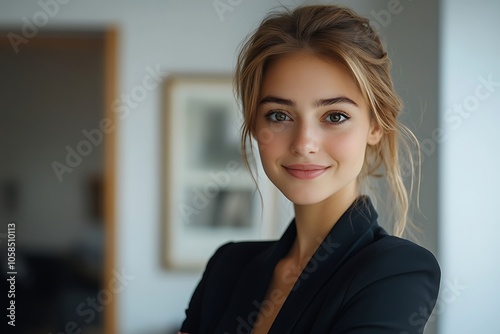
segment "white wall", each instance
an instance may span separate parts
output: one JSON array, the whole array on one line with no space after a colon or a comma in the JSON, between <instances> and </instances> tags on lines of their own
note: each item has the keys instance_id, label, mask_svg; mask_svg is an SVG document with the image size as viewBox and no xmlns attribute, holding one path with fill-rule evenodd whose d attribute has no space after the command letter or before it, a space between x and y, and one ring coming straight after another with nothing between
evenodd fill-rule
<instances>
[{"instance_id":1,"label":"white wall","mask_svg":"<svg viewBox=\"0 0 500 334\"><path fill-rule=\"evenodd\" d=\"M179 323L183 317L183 311L199 277L199 273L174 273L165 271L161 266L161 170L161 92L158 86L120 123L118 132L117 239L117 266L135 277L118 297L119 333L130 334L150 334L164 332L165 328ZM147 67L158 68L163 75L173 71L230 72L233 67L237 46L246 34L257 25L268 9L277 6L278 1L254 0L243 1L220 19L210 0L184 1L123 1L73 0L62 6L49 21L49 26L65 29L72 27L89 28L116 25L120 31L119 94L130 94L134 87L141 84ZM428 14L435 9L435 5L401 0L404 9L385 24L381 24L381 32L387 35L394 62L402 67L395 70L396 81L404 96L409 98L408 109L420 111L423 99L429 107L426 127L435 128L436 99L433 90L437 82L437 59L434 55L435 41L431 34L436 25L437 17ZM21 27L23 15L29 19L42 8L37 2L16 2L0 0L0 24ZM389 2L380 0L368 2L360 1L344 1L363 15L375 19L371 11L387 10ZM426 229L432 232L436 229L435 186L428 186L423 212L430 218ZM429 184L435 184L436 164L430 161L427 173ZM434 252L436 247L432 240L423 240ZM297 4L302 2L290 0L281 3ZM422 22L427 22L428 28L423 28ZM418 93L416 98L413 93L416 89Z\"/></svg>"},{"instance_id":2,"label":"white wall","mask_svg":"<svg viewBox=\"0 0 500 334\"><path fill-rule=\"evenodd\" d=\"M498 311L500 307L500 291L498 285L500 281L500 244L497 239L500 234L500 219L498 214L500 181L499 170L500 161L498 128L500 124L500 44L498 36L500 29L500 2L483 0L472 3L464 0L443 0L442 4L441 57L441 126L446 135L442 145L440 176L442 206L439 243L444 275L450 281L443 301L440 328L441 334L470 333L480 333L489 334L498 333ZM485 85L483 81L492 81L491 86Z\"/></svg>"}]
</instances>

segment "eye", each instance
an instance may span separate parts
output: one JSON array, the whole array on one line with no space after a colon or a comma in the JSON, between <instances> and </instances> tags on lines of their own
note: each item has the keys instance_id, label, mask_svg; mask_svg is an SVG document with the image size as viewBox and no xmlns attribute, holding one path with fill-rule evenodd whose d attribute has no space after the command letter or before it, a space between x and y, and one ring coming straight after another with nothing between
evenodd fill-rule
<instances>
[{"instance_id":1,"label":"eye","mask_svg":"<svg viewBox=\"0 0 500 334\"><path fill-rule=\"evenodd\" d=\"M280 111L271 111L265 115L266 119L273 122L282 122L291 120L289 116L285 113Z\"/></svg>"},{"instance_id":2,"label":"eye","mask_svg":"<svg viewBox=\"0 0 500 334\"><path fill-rule=\"evenodd\" d=\"M325 120L330 123L334 123L339 124L344 122L350 118L346 115L340 112L332 112L326 116Z\"/></svg>"}]
</instances>

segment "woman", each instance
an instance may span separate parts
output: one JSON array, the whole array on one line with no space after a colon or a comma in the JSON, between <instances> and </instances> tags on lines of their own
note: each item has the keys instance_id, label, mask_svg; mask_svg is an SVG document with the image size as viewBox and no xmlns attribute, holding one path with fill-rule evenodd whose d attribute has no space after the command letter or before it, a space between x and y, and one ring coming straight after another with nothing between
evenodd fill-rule
<instances>
[{"instance_id":1,"label":"woman","mask_svg":"<svg viewBox=\"0 0 500 334\"><path fill-rule=\"evenodd\" d=\"M398 153L403 135L412 134L396 119L403 106L394 89L390 75L390 61L377 35L366 20L347 8L320 5L300 7L290 12L272 14L266 18L244 45L239 55L235 78L236 89L243 108L242 149L247 160L246 143L252 138L256 140L264 170L269 178L294 205L295 217L279 241L228 243L219 248L210 260L186 312L186 318L181 329L181 333L323 333L375 334L380 333L421 333L436 302L440 280L440 269L435 257L427 250L401 237L407 224L408 195L402 179ZM390 235L377 224L377 214L369 197L363 194L370 176L380 175L384 177L390 203L394 211L395 236Z\"/></svg>"}]
</instances>

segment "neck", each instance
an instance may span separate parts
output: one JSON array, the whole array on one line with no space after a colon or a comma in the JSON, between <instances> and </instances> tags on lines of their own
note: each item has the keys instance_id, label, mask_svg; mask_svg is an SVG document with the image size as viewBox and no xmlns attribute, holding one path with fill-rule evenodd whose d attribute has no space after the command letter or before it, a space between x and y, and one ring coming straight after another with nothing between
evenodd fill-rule
<instances>
[{"instance_id":1,"label":"neck","mask_svg":"<svg viewBox=\"0 0 500 334\"><path fill-rule=\"evenodd\" d=\"M295 205L295 220L297 232L297 236L289 254L289 259L298 265L304 267L313 255L317 248L340 218L356 199L358 194L354 186L353 189L346 189L333 195L321 202L309 205Z\"/></svg>"}]
</instances>

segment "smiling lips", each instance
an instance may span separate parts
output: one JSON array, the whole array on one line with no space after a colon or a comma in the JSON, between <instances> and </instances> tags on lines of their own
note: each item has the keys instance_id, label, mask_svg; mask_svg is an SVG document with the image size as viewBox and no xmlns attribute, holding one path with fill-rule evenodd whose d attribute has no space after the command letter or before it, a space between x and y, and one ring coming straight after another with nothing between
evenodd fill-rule
<instances>
[{"instance_id":1,"label":"smiling lips","mask_svg":"<svg viewBox=\"0 0 500 334\"><path fill-rule=\"evenodd\" d=\"M299 179L304 180L313 179L325 173L329 166L316 165L312 164L295 164L293 165L283 166L288 173L292 176Z\"/></svg>"}]
</instances>

